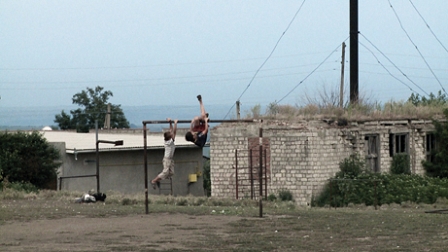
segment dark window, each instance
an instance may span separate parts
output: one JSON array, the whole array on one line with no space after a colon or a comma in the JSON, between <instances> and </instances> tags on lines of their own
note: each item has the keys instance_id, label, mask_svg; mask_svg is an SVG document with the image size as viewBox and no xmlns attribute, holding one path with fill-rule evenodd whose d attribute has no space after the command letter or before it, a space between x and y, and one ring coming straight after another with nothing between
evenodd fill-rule
<instances>
[{"instance_id":1,"label":"dark window","mask_svg":"<svg viewBox=\"0 0 448 252\"><path fill-rule=\"evenodd\" d=\"M380 143L378 135L367 135L365 136L366 152L366 163L369 168L374 172L380 172L380 168L379 155L378 156L379 150L379 143Z\"/></svg>"},{"instance_id":2,"label":"dark window","mask_svg":"<svg viewBox=\"0 0 448 252\"><path fill-rule=\"evenodd\" d=\"M402 153L407 153L407 134L399 134L395 135L395 154Z\"/></svg>"},{"instance_id":3,"label":"dark window","mask_svg":"<svg viewBox=\"0 0 448 252\"><path fill-rule=\"evenodd\" d=\"M391 157L397 154L403 153L408 154L408 144L409 146L408 139L408 134L406 133L401 133L397 134L390 134L389 137L389 145L390 155Z\"/></svg>"},{"instance_id":4,"label":"dark window","mask_svg":"<svg viewBox=\"0 0 448 252\"><path fill-rule=\"evenodd\" d=\"M434 152L436 144L435 135L434 133L427 133L426 136L426 160L433 163L435 154Z\"/></svg>"}]
</instances>

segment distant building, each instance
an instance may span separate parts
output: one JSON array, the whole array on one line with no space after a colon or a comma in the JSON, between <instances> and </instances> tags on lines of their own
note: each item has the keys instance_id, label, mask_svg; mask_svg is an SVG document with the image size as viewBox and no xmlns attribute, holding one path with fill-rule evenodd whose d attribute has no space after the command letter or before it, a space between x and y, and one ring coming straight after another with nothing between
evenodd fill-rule
<instances>
[{"instance_id":1,"label":"distant building","mask_svg":"<svg viewBox=\"0 0 448 252\"><path fill-rule=\"evenodd\" d=\"M123 140L124 146L115 146L111 144L99 143L99 179L101 192L114 191L125 193L144 193L145 188L144 171L144 147L143 132L139 130L109 130L99 131L98 140L114 141ZM192 194L198 196L204 196L202 173L203 169L203 160L202 149L189 142L185 141L184 137L179 132L176 138L176 149L174 157L175 163L175 174L172 179L172 188L169 180L162 180L161 191L152 189L150 182L162 169L162 162L164 151L163 133L148 133L147 140L148 186L149 194L165 194L182 195ZM97 188L96 176L89 176L96 174L96 133L81 133L61 131L42 131L43 136L51 143L59 149L61 153L62 165L59 170L58 178L58 188L65 190L85 192Z\"/></svg>"}]
</instances>

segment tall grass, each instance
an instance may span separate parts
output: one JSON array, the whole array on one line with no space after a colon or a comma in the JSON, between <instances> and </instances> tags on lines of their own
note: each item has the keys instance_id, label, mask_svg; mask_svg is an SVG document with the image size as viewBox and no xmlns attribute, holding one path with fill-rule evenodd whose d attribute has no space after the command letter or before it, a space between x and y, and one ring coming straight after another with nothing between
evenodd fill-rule
<instances>
[{"instance_id":1,"label":"tall grass","mask_svg":"<svg viewBox=\"0 0 448 252\"><path fill-rule=\"evenodd\" d=\"M298 106L271 104L268 107L265 116L267 119L300 120L323 119L323 118L336 120L344 118L343 119L355 121L358 120L389 120L393 119L397 120L404 119L438 119L443 118L443 110L448 108L448 105L442 104L437 104L425 106L417 106L408 101L390 101L383 104L377 102L373 102L360 100L358 104L354 105L350 105L348 104L342 108L330 103L310 103L302 106Z\"/></svg>"}]
</instances>

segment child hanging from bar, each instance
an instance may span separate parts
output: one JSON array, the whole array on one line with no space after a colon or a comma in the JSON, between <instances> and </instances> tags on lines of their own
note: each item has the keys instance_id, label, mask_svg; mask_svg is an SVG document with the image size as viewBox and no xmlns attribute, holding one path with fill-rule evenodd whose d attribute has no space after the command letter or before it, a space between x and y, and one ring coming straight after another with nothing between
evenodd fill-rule
<instances>
[{"instance_id":1,"label":"child hanging from bar","mask_svg":"<svg viewBox=\"0 0 448 252\"><path fill-rule=\"evenodd\" d=\"M163 161L163 171L154 178L151 182L153 189L156 189L156 187L160 187L160 180L165 179L171 178L174 174L174 162L173 158L175 150L175 142L174 144L177 128L178 119L174 120L174 128L173 125L173 121L169 118L167 118L167 122L168 120L170 125L170 130L164 133L164 143L165 149Z\"/></svg>"},{"instance_id":2,"label":"child hanging from bar","mask_svg":"<svg viewBox=\"0 0 448 252\"><path fill-rule=\"evenodd\" d=\"M197 98L199 102L200 106L201 115L199 116L194 117L191 122L190 129L186 134L185 137L186 140L192 142L196 145L202 148L206 144L209 125L208 124L208 116L209 114L205 111L201 95L198 95Z\"/></svg>"}]
</instances>

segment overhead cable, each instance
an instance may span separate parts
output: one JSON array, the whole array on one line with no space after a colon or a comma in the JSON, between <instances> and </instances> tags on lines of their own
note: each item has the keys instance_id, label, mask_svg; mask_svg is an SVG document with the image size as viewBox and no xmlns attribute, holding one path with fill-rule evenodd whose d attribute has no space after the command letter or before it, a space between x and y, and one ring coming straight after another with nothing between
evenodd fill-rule
<instances>
[{"instance_id":1,"label":"overhead cable","mask_svg":"<svg viewBox=\"0 0 448 252\"><path fill-rule=\"evenodd\" d=\"M447 93L442 84L438 78L435 74L431 67L417 46L407 32L402 23L401 20L398 15L390 1L391 0L387 0L389 1L389 4L395 15L399 23L401 28L404 32L410 41L414 46L427 66L430 71L444 92L446 95Z\"/></svg>"},{"instance_id":2,"label":"overhead cable","mask_svg":"<svg viewBox=\"0 0 448 252\"><path fill-rule=\"evenodd\" d=\"M448 54L448 50L439 39L430 27L429 25L421 14L415 6L413 2L411 1L413 0L409 0L411 4L416 11L419 15L426 25L427 27L435 38L444 49Z\"/></svg>"},{"instance_id":3,"label":"overhead cable","mask_svg":"<svg viewBox=\"0 0 448 252\"><path fill-rule=\"evenodd\" d=\"M363 43L359 42L360 44L370 52L377 61L389 74L391 76L395 79L397 80L407 87L414 93L420 94L418 92L414 91L411 87L401 80L395 76L382 64L378 58L374 53L372 50L371 50L366 46ZM426 95L428 95L424 90L419 87Z\"/></svg>"},{"instance_id":4,"label":"overhead cable","mask_svg":"<svg viewBox=\"0 0 448 252\"><path fill-rule=\"evenodd\" d=\"M360 32L358 33L367 41L379 52L397 69L400 73L412 83L426 94L428 95L420 86L413 81L394 63L376 46L366 37ZM366 49L368 49L370 51L367 47ZM406 83L405 85L407 86ZM376 56L375 57L376 59Z\"/></svg>"},{"instance_id":5,"label":"overhead cable","mask_svg":"<svg viewBox=\"0 0 448 252\"><path fill-rule=\"evenodd\" d=\"M284 96L278 101L275 102L275 104L277 104L281 102L281 101L287 97L299 86L318 69L322 65L342 46L340 45L334 49L318 66L314 69L302 80L295 86ZM344 41L348 40L349 37L347 37Z\"/></svg>"},{"instance_id":6,"label":"overhead cable","mask_svg":"<svg viewBox=\"0 0 448 252\"><path fill-rule=\"evenodd\" d=\"M285 30L279 38L276 43L274 47L268 56L256 71L246 87L238 98L237 101L239 102L241 98L248 89L254 80L258 73L261 69L271 57L274 52L276 49L279 43L283 37L289 29L296 17L302 8L306 0L303 0L302 4L300 6L289 23ZM233 108L234 108L235 104L233 104L226 115L225 115L224 119L227 118L227 117Z\"/></svg>"}]
</instances>

